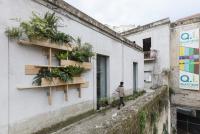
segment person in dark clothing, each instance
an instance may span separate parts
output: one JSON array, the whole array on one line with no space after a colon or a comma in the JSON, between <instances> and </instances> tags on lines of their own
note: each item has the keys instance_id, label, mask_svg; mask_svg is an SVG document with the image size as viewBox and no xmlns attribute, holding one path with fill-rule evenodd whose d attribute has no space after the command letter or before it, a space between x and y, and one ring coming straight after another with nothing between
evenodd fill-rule
<instances>
[{"instance_id":1,"label":"person in dark clothing","mask_svg":"<svg viewBox=\"0 0 200 134\"><path fill-rule=\"evenodd\" d=\"M124 92L124 88L123 84L125 83L121 82L120 83L119 87L116 89L116 92L118 92L119 101L118 108L119 110L121 105L125 106L124 99L125 93Z\"/></svg>"}]
</instances>

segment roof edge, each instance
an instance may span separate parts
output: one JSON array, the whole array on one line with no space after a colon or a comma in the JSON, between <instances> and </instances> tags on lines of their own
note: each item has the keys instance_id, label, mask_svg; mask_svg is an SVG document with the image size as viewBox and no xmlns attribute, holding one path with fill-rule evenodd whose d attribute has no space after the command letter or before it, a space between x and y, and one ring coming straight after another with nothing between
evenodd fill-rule
<instances>
[{"instance_id":1,"label":"roof edge","mask_svg":"<svg viewBox=\"0 0 200 134\"><path fill-rule=\"evenodd\" d=\"M116 39L117 39L123 42L124 45L128 46L137 50L141 52L143 52L143 48L126 38L124 37L119 33L118 33L111 29L106 26L93 18L84 13L78 9L74 7L66 2L62 0L42 0L53 5L63 10L76 17L92 26L97 28L107 34L110 35Z\"/></svg>"},{"instance_id":2,"label":"roof edge","mask_svg":"<svg viewBox=\"0 0 200 134\"><path fill-rule=\"evenodd\" d=\"M171 23L169 18L165 18L163 19L149 23L141 26L139 26L135 28L131 29L127 31L122 32L121 34L122 36L126 36L131 34L143 31L151 28L167 24L170 24Z\"/></svg>"},{"instance_id":3,"label":"roof edge","mask_svg":"<svg viewBox=\"0 0 200 134\"><path fill-rule=\"evenodd\" d=\"M181 19L171 23L170 26L172 28L183 25L188 25L189 24L196 23L200 22L200 16L196 16L198 17L195 17L187 19L188 18L184 19Z\"/></svg>"}]
</instances>

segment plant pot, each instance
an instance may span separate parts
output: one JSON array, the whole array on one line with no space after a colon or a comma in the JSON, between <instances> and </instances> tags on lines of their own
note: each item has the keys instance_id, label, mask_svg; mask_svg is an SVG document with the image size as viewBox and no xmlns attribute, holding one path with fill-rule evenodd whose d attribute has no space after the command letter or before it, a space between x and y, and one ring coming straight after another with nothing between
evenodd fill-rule
<instances>
[{"instance_id":1,"label":"plant pot","mask_svg":"<svg viewBox=\"0 0 200 134\"><path fill-rule=\"evenodd\" d=\"M89 62L79 62L71 60L60 60L60 65L63 66L67 66L71 65L74 66L78 66L83 67L83 68L88 70L92 68L92 64Z\"/></svg>"},{"instance_id":2,"label":"plant pot","mask_svg":"<svg viewBox=\"0 0 200 134\"><path fill-rule=\"evenodd\" d=\"M49 39L38 39L40 40L36 39L31 39L30 42L32 44L37 44L37 45L45 47L45 46L50 48L54 48L63 50L67 50L71 51L73 49L68 45L70 44L59 44L51 42Z\"/></svg>"},{"instance_id":3,"label":"plant pot","mask_svg":"<svg viewBox=\"0 0 200 134\"><path fill-rule=\"evenodd\" d=\"M51 80L45 79L47 78L42 78L41 86L50 86L63 85L72 84L70 85L77 84L81 84L85 83L85 82L82 77L73 77L73 80L71 81L65 82L61 80L58 78L52 78Z\"/></svg>"}]
</instances>

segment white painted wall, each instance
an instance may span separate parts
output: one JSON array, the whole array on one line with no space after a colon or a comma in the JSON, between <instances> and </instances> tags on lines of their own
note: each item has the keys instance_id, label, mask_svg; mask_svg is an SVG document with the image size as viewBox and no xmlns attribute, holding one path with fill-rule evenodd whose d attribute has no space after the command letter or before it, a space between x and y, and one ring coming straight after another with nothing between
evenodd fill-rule
<instances>
[{"instance_id":1,"label":"white painted wall","mask_svg":"<svg viewBox=\"0 0 200 134\"><path fill-rule=\"evenodd\" d=\"M70 89L68 95L68 101L64 101L64 92L53 90L53 98L51 107L48 103L45 89L32 89L20 91L16 87L20 85L31 85L34 76L29 76L25 75L25 64L40 64L42 65L47 64L47 58L42 49L34 47L30 47L18 45L15 41L8 41L8 40L4 33L6 27L19 24L11 19L13 18L20 18L21 20L25 20L31 17L33 11L42 14L46 13L49 9L31 0L17 0L13 1L9 0L1 0L0 9L1 13L5 13L0 16L0 59L1 63L0 80L1 85L0 104L0 134L5 134L7 131L8 122L10 122L10 133L18 134L29 133L38 129L55 123L73 115L79 114L95 107L96 99L96 59L92 59L93 69L89 72L83 75L86 80L89 81L89 87L82 90L82 98L78 98L78 92L74 89ZM109 90L111 95L121 80L124 80L126 90L132 89L133 85L132 77L133 79L133 62L138 62L138 88L143 90L143 72L144 68L143 57L143 53L137 51L124 45L120 42L115 40L71 19L59 14L56 14L64 20L60 23L65 27L61 27L60 30L70 34L74 37L80 36L83 42L88 42L92 44L95 52L104 55L109 56L109 71L110 69L109 78ZM55 58L53 64L57 65L58 63ZM9 66L7 65L9 60Z\"/></svg>"},{"instance_id":2,"label":"white painted wall","mask_svg":"<svg viewBox=\"0 0 200 134\"><path fill-rule=\"evenodd\" d=\"M154 70L156 71L155 74L159 74L163 69L169 69L170 67L170 58L169 54L170 44L170 31L169 24L164 24L166 25L163 25L155 27L148 29L145 30L140 32L131 34L126 36L129 39L136 42L139 46L143 47L143 39L151 37L151 47L152 51L154 49L158 51L158 57L156 61L154 62L149 62L144 64L144 70L146 71L150 71ZM149 87L149 83L148 82L147 87ZM156 69L153 69L154 68ZM151 87L151 84L150 85Z\"/></svg>"}]
</instances>

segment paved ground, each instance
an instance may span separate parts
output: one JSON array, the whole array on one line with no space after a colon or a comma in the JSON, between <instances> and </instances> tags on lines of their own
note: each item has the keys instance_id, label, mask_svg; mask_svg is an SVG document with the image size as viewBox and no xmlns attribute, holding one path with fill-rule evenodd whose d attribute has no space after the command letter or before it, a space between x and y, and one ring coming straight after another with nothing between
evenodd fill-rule
<instances>
[{"instance_id":1,"label":"paved ground","mask_svg":"<svg viewBox=\"0 0 200 134\"><path fill-rule=\"evenodd\" d=\"M113 108L106 111L97 113L80 121L73 124L62 129L58 131L53 133L54 134L85 134L92 133L92 128L97 128L102 126L102 124L100 123L104 122L104 123L109 119L114 119L120 111L121 110L117 110L117 108ZM137 104L137 102L145 96L151 93L149 92L148 92L142 96L139 97L135 100L131 100L133 101L126 102L126 106L120 109L123 110L125 108L129 107L130 105Z\"/></svg>"}]
</instances>

